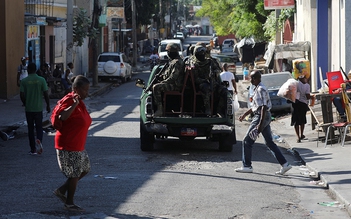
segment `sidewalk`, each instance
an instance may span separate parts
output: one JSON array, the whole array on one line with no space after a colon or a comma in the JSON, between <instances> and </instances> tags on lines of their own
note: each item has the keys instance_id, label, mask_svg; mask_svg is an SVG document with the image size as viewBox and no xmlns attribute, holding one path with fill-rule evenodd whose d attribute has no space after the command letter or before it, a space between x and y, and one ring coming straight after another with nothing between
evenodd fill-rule
<instances>
[{"instance_id":1,"label":"sidewalk","mask_svg":"<svg viewBox=\"0 0 351 219\"><path fill-rule=\"evenodd\" d=\"M317 130L312 130L310 112L306 114L307 120L305 127L304 135L306 136L306 140L301 140L301 144L296 142L296 135L293 126L290 126L291 121L291 117L290 115L277 119L271 123L272 132L276 135L280 135L280 140L284 143L285 147L292 150L296 156L298 156L307 164L305 164L309 171L300 174L310 175L311 181L320 179L320 184L315 186L323 186L329 189L330 192L340 203L345 205L347 211L351 216L351 166L350 162L351 146L351 142L345 142L345 146L342 148L340 143L333 143L333 145L328 144L325 149L325 143L320 141L317 148L317 138L318 134ZM239 91L241 92L245 91L250 82L244 82L240 79L239 84ZM319 135L324 136L325 132L320 132Z\"/></svg>"}]
</instances>

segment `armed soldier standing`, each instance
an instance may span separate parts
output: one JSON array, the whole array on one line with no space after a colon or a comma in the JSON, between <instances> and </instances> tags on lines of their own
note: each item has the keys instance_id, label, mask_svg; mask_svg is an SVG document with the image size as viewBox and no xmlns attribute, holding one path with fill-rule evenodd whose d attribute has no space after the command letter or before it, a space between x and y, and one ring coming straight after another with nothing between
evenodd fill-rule
<instances>
[{"instance_id":1,"label":"armed soldier standing","mask_svg":"<svg viewBox=\"0 0 351 219\"><path fill-rule=\"evenodd\" d=\"M227 97L227 91L226 87L222 85L220 77L221 69L217 61L211 59L206 57L207 49L201 45L197 45L194 50L194 56L192 60L194 65L194 69L195 83L196 87L202 94L204 105L204 112L209 116L213 116L210 114L216 114L221 117L225 116L226 105ZM213 109L217 109L211 112L211 92L213 92Z\"/></svg>"},{"instance_id":2,"label":"armed soldier standing","mask_svg":"<svg viewBox=\"0 0 351 219\"><path fill-rule=\"evenodd\" d=\"M178 46L173 43L169 43L166 47L167 55L170 59L169 64L167 68L160 76L160 82L154 85L153 84L153 89L154 101L157 105L157 109L153 116L157 117L162 116L163 112L162 97L162 92L169 91L180 91L183 85L184 73L184 63L179 54Z\"/></svg>"}]
</instances>

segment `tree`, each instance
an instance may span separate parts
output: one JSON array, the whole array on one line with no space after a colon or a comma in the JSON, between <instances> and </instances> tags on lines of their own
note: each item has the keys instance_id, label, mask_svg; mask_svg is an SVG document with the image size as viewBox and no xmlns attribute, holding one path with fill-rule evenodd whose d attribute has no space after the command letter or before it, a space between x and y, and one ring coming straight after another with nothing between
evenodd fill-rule
<instances>
[{"instance_id":1,"label":"tree","mask_svg":"<svg viewBox=\"0 0 351 219\"><path fill-rule=\"evenodd\" d=\"M267 38L264 34L263 25L266 21L267 17L271 11L267 10L264 10L263 0L223 0L219 1L211 0L203 0L203 8L197 12L196 16L209 16L212 24L213 21L214 29L221 35L225 35L233 33L240 38L253 36L258 40L266 40Z\"/></svg>"},{"instance_id":2,"label":"tree","mask_svg":"<svg viewBox=\"0 0 351 219\"><path fill-rule=\"evenodd\" d=\"M91 26L92 22L90 18L87 16L87 12L85 9L81 8L76 16L74 16L73 21L73 41L76 46L82 46L86 37L92 38L96 38L98 33L98 29L94 27Z\"/></svg>"},{"instance_id":3,"label":"tree","mask_svg":"<svg viewBox=\"0 0 351 219\"><path fill-rule=\"evenodd\" d=\"M82 46L86 37L89 37L90 41L90 45L92 46L93 54L92 54L94 62L93 65L93 86L96 86L98 84L97 73L97 50L96 39L98 36L99 31L98 30L98 21L100 14L101 10L101 6L98 4L98 0L94 0L94 6L93 17L92 21L87 15L87 11L86 10L81 8L73 19L73 43L77 46Z\"/></svg>"},{"instance_id":4,"label":"tree","mask_svg":"<svg viewBox=\"0 0 351 219\"><path fill-rule=\"evenodd\" d=\"M135 0L136 10L137 8L136 22L137 26L150 24L150 18L151 20L156 13L157 15L157 10L156 10L158 6L159 0L147 0L149 1L141 0ZM132 22L132 15L131 2L130 0L126 0L125 7L125 15L127 23L131 24Z\"/></svg>"}]
</instances>

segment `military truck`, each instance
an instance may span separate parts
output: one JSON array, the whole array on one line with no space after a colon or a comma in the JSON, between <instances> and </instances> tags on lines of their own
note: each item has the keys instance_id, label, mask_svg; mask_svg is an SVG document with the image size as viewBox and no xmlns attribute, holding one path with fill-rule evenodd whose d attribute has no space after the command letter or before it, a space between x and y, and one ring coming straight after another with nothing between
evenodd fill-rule
<instances>
[{"instance_id":1,"label":"military truck","mask_svg":"<svg viewBox=\"0 0 351 219\"><path fill-rule=\"evenodd\" d=\"M218 141L220 151L228 152L232 151L233 144L236 144L235 121L231 95L228 91L227 100L226 112L224 116L209 116L204 113L202 94L195 89L193 70L189 67L186 67L183 86L180 91L168 91L163 93L163 115L159 117L153 117L156 110L156 105L153 101L152 85L156 79L163 66L155 66L153 69L147 82L139 78L136 81L136 86L143 88L140 100L140 146L142 151L150 151L154 149L154 142L158 139L167 139L167 137L177 137L181 140L193 140L199 137L206 137L206 139L213 141ZM211 112L215 109L216 105L215 101L211 101ZM212 100L214 99L213 91L211 92Z\"/></svg>"}]
</instances>

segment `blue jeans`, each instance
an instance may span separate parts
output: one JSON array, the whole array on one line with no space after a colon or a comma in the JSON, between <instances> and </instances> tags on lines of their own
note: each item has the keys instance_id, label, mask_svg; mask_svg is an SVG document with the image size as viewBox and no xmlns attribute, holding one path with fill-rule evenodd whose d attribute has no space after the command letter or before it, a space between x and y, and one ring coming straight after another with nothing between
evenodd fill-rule
<instances>
[{"instance_id":1,"label":"blue jeans","mask_svg":"<svg viewBox=\"0 0 351 219\"><path fill-rule=\"evenodd\" d=\"M43 117L42 112L26 112L26 117L28 129L28 135L31 151L32 153L36 152L36 149L35 144L36 146L35 140L38 139L42 142L43 134L42 121ZM36 137L35 139L34 128L36 129Z\"/></svg>"},{"instance_id":2,"label":"blue jeans","mask_svg":"<svg viewBox=\"0 0 351 219\"><path fill-rule=\"evenodd\" d=\"M271 114L268 110L266 113L265 117L262 122L263 129L261 133L264 137L265 143L270 150L271 150L275 157L281 165L285 164L287 162L285 158L278 147L274 142L272 138L271 128L270 127L271 118ZM255 142L249 136L249 132L253 129L259 124L260 116L259 114L255 114L252 119L252 121L248 130L242 142L242 154L243 166L246 167L251 167L252 161L251 163L252 155L252 147Z\"/></svg>"},{"instance_id":3,"label":"blue jeans","mask_svg":"<svg viewBox=\"0 0 351 219\"><path fill-rule=\"evenodd\" d=\"M341 115L345 115L345 110L342 104L342 98L340 97L334 97L333 99L333 103L337 110L340 116Z\"/></svg>"}]
</instances>

